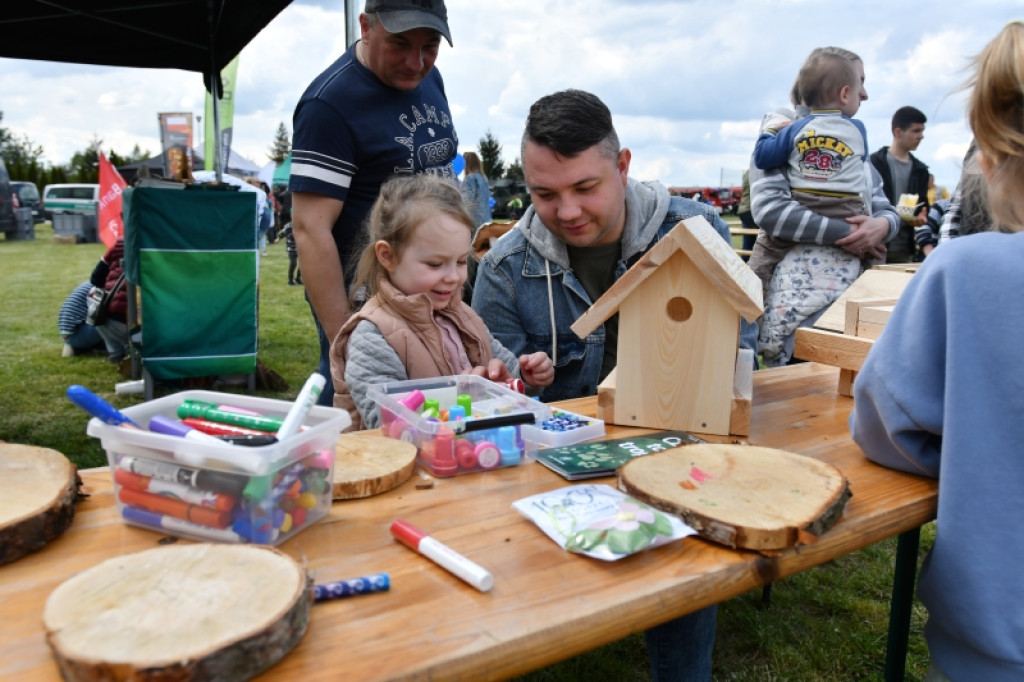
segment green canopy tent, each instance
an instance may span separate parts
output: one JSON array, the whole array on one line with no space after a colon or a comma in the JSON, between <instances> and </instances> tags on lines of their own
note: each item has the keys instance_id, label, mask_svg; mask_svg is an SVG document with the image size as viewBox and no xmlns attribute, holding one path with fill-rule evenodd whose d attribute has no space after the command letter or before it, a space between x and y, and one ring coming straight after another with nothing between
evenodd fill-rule
<instances>
[{"instance_id":1,"label":"green canopy tent","mask_svg":"<svg viewBox=\"0 0 1024 682\"><path fill-rule=\"evenodd\" d=\"M287 186L290 176L292 159L292 155L289 153L283 162L276 167L273 174L273 182L272 184L274 187L283 185Z\"/></svg>"}]
</instances>

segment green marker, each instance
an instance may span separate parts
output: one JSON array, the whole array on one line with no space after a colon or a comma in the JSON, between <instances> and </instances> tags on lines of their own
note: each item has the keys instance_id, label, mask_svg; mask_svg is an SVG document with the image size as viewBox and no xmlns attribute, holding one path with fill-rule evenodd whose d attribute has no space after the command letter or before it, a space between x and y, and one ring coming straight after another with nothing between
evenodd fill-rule
<instances>
[{"instance_id":1,"label":"green marker","mask_svg":"<svg viewBox=\"0 0 1024 682\"><path fill-rule=\"evenodd\" d=\"M214 403L196 400L186 400L177 408L177 417L182 418L193 417L221 423L244 427L272 433L276 433L279 429L283 420L280 418L249 414L221 409Z\"/></svg>"}]
</instances>

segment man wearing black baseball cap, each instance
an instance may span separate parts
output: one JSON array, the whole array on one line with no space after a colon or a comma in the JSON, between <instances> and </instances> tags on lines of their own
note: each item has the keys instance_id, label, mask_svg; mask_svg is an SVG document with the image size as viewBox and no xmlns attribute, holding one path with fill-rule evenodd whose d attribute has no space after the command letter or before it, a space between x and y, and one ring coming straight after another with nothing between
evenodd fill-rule
<instances>
[{"instance_id":1,"label":"man wearing black baseball cap","mask_svg":"<svg viewBox=\"0 0 1024 682\"><path fill-rule=\"evenodd\" d=\"M447 19L446 8L442 0L367 0L364 11L367 14L375 13L380 22L388 32L393 34L402 33L418 28L427 28L435 30L445 37L450 46L453 46Z\"/></svg>"},{"instance_id":2,"label":"man wearing black baseball cap","mask_svg":"<svg viewBox=\"0 0 1024 682\"><path fill-rule=\"evenodd\" d=\"M316 322L321 350L319 372L329 380L320 398L321 404L334 404L329 361L330 343L350 313L349 297L356 257L363 241L363 223L385 180L394 175L429 173L453 179L458 140L440 73L433 67L443 38L452 45L444 0L367 0L359 18L361 38L309 85L295 109L291 175L289 185L293 197L292 224L306 291Z\"/></svg>"}]
</instances>

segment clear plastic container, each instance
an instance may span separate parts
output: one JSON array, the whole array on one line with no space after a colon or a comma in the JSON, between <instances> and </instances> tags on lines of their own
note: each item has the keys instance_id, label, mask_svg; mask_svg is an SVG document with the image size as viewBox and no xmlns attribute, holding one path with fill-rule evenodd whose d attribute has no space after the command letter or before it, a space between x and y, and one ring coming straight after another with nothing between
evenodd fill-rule
<instances>
[{"instance_id":1,"label":"clear plastic container","mask_svg":"<svg viewBox=\"0 0 1024 682\"><path fill-rule=\"evenodd\" d=\"M123 414L144 428L113 426L92 417L88 423L87 434L100 439L110 466L119 511L126 523L161 532L206 541L278 545L329 513L332 500L334 448L340 432L351 424L347 411L314 405L303 421L303 430L281 442L255 447L176 436L145 430L154 416L177 419L177 408L186 400L200 400L282 419L293 406L290 402L242 395L204 391L184 391L121 410Z\"/></svg>"},{"instance_id":2,"label":"clear plastic container","mask_svg":"<svg viewBox=\"0 0 1024 682\"><path fill-rule=\"evenodd\" d=\"M559 447L578 443L602 437L606 434L604 421L593 417L589 417L555 408L551 417L532 425L523 426L524 436L536 444L546 447Z\"/></svg>"},{"instance_id":3,"label":"clear plastic container","mask_svg":"<svg viewBox=\"0 0 1024 682\"><path fill-rule=\"evenodd\" d=\"M524 426L551 417L551 409L546 405L496 383L473 375L454 376L380 384L370 387L368 393L380 407L381 433L385 436L407 441L418 447L417 462L426 470L439 478L515 465L532 459L537 445L525 436ZM461 418L460 410L467 414Z\"/></svg>"}]
</instances>

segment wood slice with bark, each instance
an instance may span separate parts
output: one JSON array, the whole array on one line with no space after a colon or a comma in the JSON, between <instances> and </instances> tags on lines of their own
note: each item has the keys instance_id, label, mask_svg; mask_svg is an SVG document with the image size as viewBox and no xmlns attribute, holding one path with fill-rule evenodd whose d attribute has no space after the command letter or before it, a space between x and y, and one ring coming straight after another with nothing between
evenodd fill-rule
<instances>
[{"instance_id":1,"label":"wood slice with bark","mask_svg":"<svg viewBox=\"0 0 1024 682\"><path fill-rule=\"evenodd\" d=\"M77 475L77 468L63 454L51 449L19 444L0 443L0 564L6 564L40 548L59 536L69 527L73 519L80 485Z\"/></svg>"},{"instance_id":2,"label":"wood slice with bark","mask_svg":"<svg viewBox=\"0 0 1024 682\"><path fill-rule=\"evenodd\" d=\"M814 458L771 448L737 445L699 444L638 457L618 469L618 487L624 492L661 510L679 515L703 537L730 547L752 549L768 553L813 542L839 519L851 494L847 479L837 468Z\"/></svg>"},{"instance_id":3,"label":"wood slice with bark","mask_svg":"<svg viewBox=\"0 0 1024 682\"><path fill-rule=\"evenodd\" d=\"M393 489L410 478L415 466L417 450L416 446L404 441L377 435L344 434L339 437L335 449L333 500L342 500L368 497Z\"/></svg>"},{"instance_id":4,"label":"wood slice with bark","mask_svg":"<svg viewBox=\"0 0 1024 682\"><path fill-rule=\"evenodd\" d=\"M49 644L65 680L92 682L96 680L244 680L254 677L281 659L297 644L307 629L312 601L311 582L303 568L286 554L268 546L192 544L168 546L110 559L65 581L51 593L44 607L43 622Z\"/></svg>"}]
</instances>

